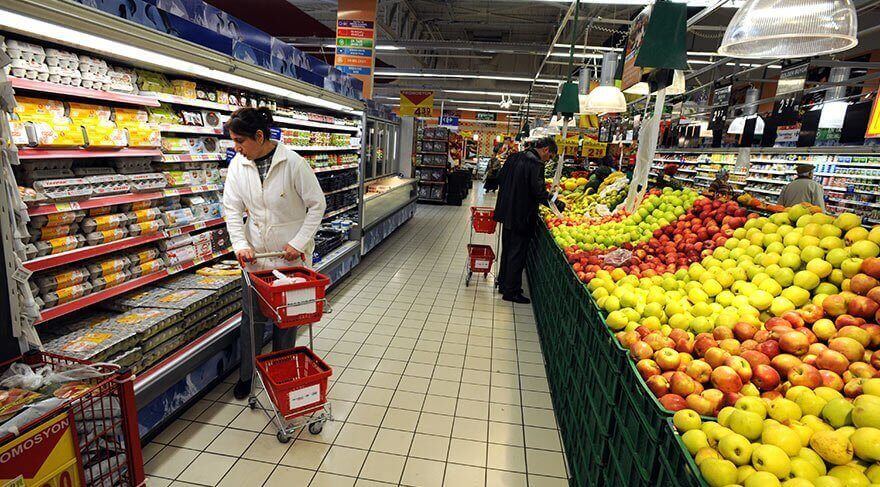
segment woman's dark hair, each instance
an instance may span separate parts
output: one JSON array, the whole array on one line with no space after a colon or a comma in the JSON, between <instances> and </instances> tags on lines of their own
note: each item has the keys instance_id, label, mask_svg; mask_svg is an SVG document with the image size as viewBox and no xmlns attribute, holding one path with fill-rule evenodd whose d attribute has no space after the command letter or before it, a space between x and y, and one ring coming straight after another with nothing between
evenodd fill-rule
<instances>
[{"instance_id":1,"label":"woman's dark hair","mask_svg":"<svg viewBox=\"0 0 880 487\"><path fill-rule=\"evenodd\" d=\"M554 154L558 153L558 149L557 145L555 141L552 137L542 137L534 142L533 147L536 149L548 148L550 152Z\"/></svg>"},{"instance_id":2,"label":"woman's dark hair","mask_svg":"<svg viewBox=\"0 0 880 487\"><path fill-rule=\"evenodd\" d=\"M255 138L257 131L262 131L265 139L269 139L269 131L270 127L273 123L272 111L266 107L257 108L245 107L234 111L225 125L226 131L242 135L251 138Z\"/></svg>"}]
</instances>

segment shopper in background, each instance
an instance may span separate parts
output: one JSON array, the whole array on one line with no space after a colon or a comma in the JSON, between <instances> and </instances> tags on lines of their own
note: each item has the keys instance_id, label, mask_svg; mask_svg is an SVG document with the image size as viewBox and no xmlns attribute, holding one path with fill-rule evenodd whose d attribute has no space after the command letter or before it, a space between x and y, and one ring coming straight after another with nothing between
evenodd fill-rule
<instances>
[{"instance_id":1,"label":"shopper in background","mask_svg":"<svg viewBox=\"0 0 880 487\"><path fill-rule=\"evenodd\" d=\"M499 153L502 148L501 144L495 148L494 153L489 162L488 165L485 178L484 190L486 193L497 191L498 187L498 178L501 166L501 162L499 158Z\"/></svg>"},{"instance_id":2,"label":"shopper in background","mask_svg":"<svg viewBox=\"0 0 880 487\"><path fill-rule=\"evenodd\" d=\"M725 169L721 169L716 173L716 177L709 186L708 191L711 194L717 197L731 197L733 190L729 182L729 172Z\"/></svg>"},{"instance_id":3,"label":"shopper in background","mask_svg":"<svg viewBox=\"0 0 880 487\"><path fill-rule=\"evenodd\" d=\"M657 179L656 187L662 189L668 187L674 190L678 190L682 189L682 185L673 177L678 171L678 165L674 164L666 164Z\"/></svg>"},{"instance_id":4,"label":"shopper in background","mask_svg":"<svg viewBox=\"0 0 880 487\"><path fill-rule=\"evenodd\" d=\"M781 193L778 200L778 204L783 206L788 207L801 203L809 203L819 207L825 212L824 197L824 190L822 185L812 179L813 173L813 166L809 164L797 164L796 169L797 175L796 179L787 184Z\"/></svg>"},{"instance_id":5,"label":"shopper in background","mask_svg":"<svg viewBox=\"0 0 880 487\"><path fill-rule=\"evenodd\" d=\"M613 157L608 153L597 162L597 168L591 173L590 178L584 190L594 194L606 178L615 171L615 166Z\"/></svg>"},{"instance_id":6,"label":"shopper in background","mask_svg":"<svg viewBox=\"0 0 880 487\"><path fill-rule=\"evenodd\" d=\"M326 208L324 194L312 169L302 157L282 144L269 139L269 129L273 122L269 108L241 108L233 113L225 125L238 153L230 163L223 194L226 223L236 257L251 268L270 268L288 265L311 265L314 246L314 236L320 225ZM234 396L242 400L250 393L253 371L253 349L260 350L262 341L258 338L254 347L254 336L263 338L264 326L272 321L261 313L252 290L248 288L242 278L242 309L240 378L234 389ZM273 350L279 350L294 347L296 335L295 329L282 330L277 328L273 332ZM284 251L283 259L255 261L255 253Z\"/></svg>"},{"instance_id":7,"label":"shopper in background","mask_svg":"<svg viewBox=\"0 0 880 487\"><path fill-rule=\"evenodd\" d=\"M502 246L498 279L499 289L504 300L519 303L528 303L531 301L523 295L522 282L526 253L536 225L538 204L549 204L550 196L546 188L543 176L544 163L557 155L558 150L555 141L548 137L535 141L532 148L509 158L500 171L499 180L500 187L495 209L494 219L502 224ZM556 205L560 210L564 209L564 204L559 200Z\"/></svg>"}]
</instances>

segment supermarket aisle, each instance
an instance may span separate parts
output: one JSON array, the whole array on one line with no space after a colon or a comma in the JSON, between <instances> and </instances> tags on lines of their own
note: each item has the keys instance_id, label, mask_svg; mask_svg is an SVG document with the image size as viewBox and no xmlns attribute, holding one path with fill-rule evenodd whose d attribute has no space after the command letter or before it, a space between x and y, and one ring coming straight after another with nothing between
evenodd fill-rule
<instances>
[{"instance_id":1,"label":"supermarket aisle","mask_svg":"<svg viewBox=\"0 0 880 487\"><path fill-rule=\"evenodd\" d=\"M463 278L469 225L467 204L459 207L421 205L415 217L375 251L331 295L334 310L317 327L316 351L334 368L329 395L336 421L326 424L320 436L304 432L287 444L278 443L274 427L260 410L252 411L231 396L236 376L229 377L143 449L150 485L294 486L534 486L549 487L569 485L531 307L503 302L481 278L466 289Z\"/></svg>"}]
</instances>

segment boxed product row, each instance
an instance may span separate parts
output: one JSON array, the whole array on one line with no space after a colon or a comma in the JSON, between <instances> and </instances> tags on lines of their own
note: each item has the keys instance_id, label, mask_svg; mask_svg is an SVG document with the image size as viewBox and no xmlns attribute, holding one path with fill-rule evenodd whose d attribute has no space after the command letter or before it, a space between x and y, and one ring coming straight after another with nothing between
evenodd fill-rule
<instances>
[{"instance_id":1,"label":"boxed product row","mask_svg":"<svg viewBox=\"0 0 880 487\"><path fill-rule=\"evenodd\" d=\"M447 153L447 142L443 141L421 141L419 147L419 152L432 153Z\"/></svg>"},{"instance_id":2,"label":"boxed product row","mask_svg":"<svg viewBox=\"0 0 880 487\"><path fill-rule=\"evenodd\" d=\"M332 167L340 165L346 165L355 164L359 161L359 157L357 154L349 153L344 154L336 153L320 153L318 154L301 154L304 159L309 162L310 166L314 168L319 168Z\"/></svg>"},{"instance_id":3,"label":"boxed product row","mask_svg":"<svg viewBox=\"0 0 880 487\"><path fill-rule=\"evenodd\" d=\"M98 90L132 93L136 92L137 75L133 69L109 65L106 61L83 54L78 55L62 49L48 48L22 40L8 39L2 43L2 47L12 60L6 67L7 74L14 77Z\"/></svg>"},{"instance_id":4,"label":"boxed product row","mask_svg":"<svg viewBox=\"0 0 880 487\"><path fill-rule=\"evenodd\" d=\"M447 162L447 154L415 154L415 165L446 166Z\"/></svg>"},{"instance_id":5,"label":"boxed product row","mask_svg":"<svg viewBox=\"0 0 880 487\"><path fill-rule=\"evenodd\" d=\"M141 91L171 94L186 99L210 101L235 107L268 107L273 110L278 109L275 100L264 96L251 93L239 89L225 88L219 88L203 82L179 79L169 80L164 74L142 70L137 70L138 77L137 84Z\"/></svg>"},{"instance_id":6,"label":"boxed product row","mask_svg":"<svg viewBox=\"0 0 880 487\"><path fill-rule=\"evenodd\" d=\"M348 133L333 133L295 129L282 128L281 131L283 143L295 147L316 146L325 147L329 146L336 147L350 147L352 135Z\"/></svg>"},{"instance_id":7,"label":"boxed product row","mask_svg":"<svg viewBox=\"0 0 880 487\"><path fill-rule=\"evenodd\" d=\"M177 125L223 129L223 123L219 112L211 110L204 110L185 108L175 108L168 104L163 103L158 107L151 107L148 109L149 113L149 122L162 125Z\"/></svg>"},{"instance_id":8,"label":"boxed product row","mask_svg":"<svg viewBox=\"0 0 880 487\"><path fill-rule=\"evenodd\" d=\"M290 107L282 107L280 106L275 109L277 115L283 116L300 120L324 123L351 126L359 126L361 121L352 119L338 118L329 115L312 113L294 109Z\"/></svg>"},{"instance_id":9,"label":"boxed product row","mask_svg":"<svg viewBox=\"0 0 880 487\"><path fill-rule=\"evenodd\" d=\"M327 206L326 209L326 213L331 213L345 207L358 204L358 196L357 192L347 191L345 192L334 193L325 196Z\"/></svg>"},{"instance_id":10,"label":"boxed product row","mask_svg":"<svg viewBox=\"0 0 880 487\"><path fill-rule=\"evenodd\" d=\"M448 128L442 127L422 127L418 135L420 139L447 139L449 132Z\"/></svg>"},{"instance_id":11,"label":"boxed product row","mask_svg":"<svg viewBox=\"0 0 880 487\"><path fill-rule=\"evenodd\" d=\"M423 186L418 186L418 197L422 199L439 200L443 199L444 193L443 191L444 187L440 185L427 185Z\"/></svg>"},{"instance_id":12,"label":"boxed product row","mask_svg":"<svg viewBox=\"0 0 880 487\"><path fill-rule=\"evenodd\" d=\"M416 170L416 176L420 181L424 181L437 182L445 181L446 177L446 172L441 169L428 169L422 168Z\"/></svg>"},{"instance_id":13,"label":"boxed product row","mask_svg":"<svg viewBox=\"0 0 880 487\"><path fill-rule=\"evenodd\" d=\"M113 107L75 102L69 102L51 99L17 96L15 108L10 122L13 143L19 146L59 148L85 147L96 148L159 148L161 138L158 128L149 122L149 113L144 109Z\"/></svg>"},{"instance_id":14,"label":"boxed product row","mask_svg":"<svg viewBox=\"0 0 880 487\"><path fill-rule=\"evenodd\" d=\"M323 191L328 192L355 185L358 183L358 176L357 171L337 171L333 172L325 172L317 173L317 178Z\"/></svg>"}]
</instances>

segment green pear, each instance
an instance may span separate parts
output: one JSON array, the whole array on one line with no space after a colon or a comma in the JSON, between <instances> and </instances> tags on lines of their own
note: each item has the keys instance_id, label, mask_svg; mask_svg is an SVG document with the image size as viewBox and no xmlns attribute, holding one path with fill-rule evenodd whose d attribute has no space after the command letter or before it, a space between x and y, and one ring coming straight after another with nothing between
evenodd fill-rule
<instances>
[{"instance_id":1,"label":"green pear","mask_svg":"<svg viewBox=\"0 0 880 487\"><path fill-rule=\"evenodd\" d=\"M836 465L844 465L852 460L853 452L853 448L851 443L845 436L833 431L818 431L812 437L810 443L811 448L823 458L827 462Z\"/></svg>"},{"instance_id":2,"label":"green pear","mask_svg":"<svg viewBox=\"0 0 880 487\"><path fill-rule=\"evenodd\" d=\"M722 487L733 484L737 481L737 467L731 462L726 460L716 459L707 459L699 466L704 479L710 487Z\"/></svg>"},{"instance_id":3,"label":"green pear","mask_svg":"<svg viewBox=\"0 0 880 487\"><path fill-rule=\"evenodd\" d=\"M761 436L761 442L764 444L774 445L780 448L790 457L798 454L802 446L800 437L795 431L788 427L783 425L766 425Z\"/></svg>"},{"instance_id":4,"label":"green pear","mask_svg":"<svg viewBox=\"0 0 880 487\"><path fill-rule=\"evenodd\" d=\"M756 472L754 468L750 465L744 465L737 468L737 484L743 484L745 480Z\"/></svg>"},{"instance_id":5,"label":"green pear","mask_svg":"<svg viewBox=\"0 0 880 487\"><path fill-rule=\"evenodd\" d=\"M681 435L682 441L689 452L693 456L702 448L707 448L709 447L707 435L702 430L690 430Z\"/></svg>"},{"instance_id":6,"label":"green pear","mask_svg":"<svg viewBox=\"0 0 880 487\"><path fill-rule=\"evenodd\" d=\"M710 430L707 434L708 441L710 446L715 448L722 437L735 433L730 429L722 427L718 427Z\"/></svg>"},{"instance_id":7,"label":"green pear","mask_svg":"<svg viewBox=\"0 0 880 487\"><path fill-rule=\"evenodd\" d=\"M797 396L796 402L804 415L809 415L820 416L823 409L827 403L826 400L812 393L808 394L804 393Z\"/></svg>"},{"instance_id":8,"label":"green pear","mask_svg":"<svg viewBox=\"0 0 880 487\"><path fill-rule=\"evenodd\" d=\"M825 475L827 476L821 476L813 481L815 487L845 487L844 483L840 479Z\"/></svg>"},{"instance_id":9,"label":"green pear","mask_svg":"<svg viewBox=\"0 0 880 487\"><path fill-rule=\"evenodd\" d=\"M724 458L739 466L747 465L750 461L752 452L752 446L748 439L741 435L734 433L721 438L718 443L718 450Z\"/></svg>"},{"instance_id":10,"label":"green pear","mask_svg":"<svg viewBox=\"0 0 880 487\"><path fill-rule=\"evenodd\" d=\"M791 459L791 476L795 478L804 478L811 481L819 476L820 474L811 462L799 457L795 457Z\"/></svg>"},{"instance_id":11,"label":"green pear","mask_svg":"<svg viewBox=\"0 0 880 487\"><path fill-rule=\"evenodd\" d=\"M752 456L752 464L758 472L770 472L780 479L788 477L791 471L791 463L787 454L780 448L774 445L768 445L764 444L754 450Z\"/></svg>"},{"instance_id":12,"label":"green pear","mask_svg":"<svg viewBox=\"0 0 880 487\"><path fill-rule=\"evenodd\" d=\"M852 424L852 411L854 407L851 402L843 398L836 398L829 400L822 411L822 416L833 428L839 428Z\"/></svg>"},{"instance_id":13,"label":"green pear","mask_svg":"<svg viewBox=\"0 0 880 487\"><path fill-rule=\"evenodd\" d=\"M799 406L794 401L783 398L778 398L771 401L769 405L768 412L771 418L782 423L787 420L792 421L798 420L802 417L802 412Z\"/></svg>"},{"instance_id":14,"label":"green pear","mask_svg":"<svg viewBox=\"0 0 880 487\"><path fill-rule=\"evenodd\" d=\"M695 463L699 466L705 461L711 459L722 459L721 455L717 451L712 448L706 447L699 450L694 457Z\"/></svg>"},{"instance_id":15,"label":"green pear","mask_svg":"<svg viewBox=\"0 0 880 487\"><path fill-rule=\"evenodd\" d=\"M809 480L802 478L795 477L788 479L781 484L781 487L814 487L814 484Z\"/></svg>"},{"instance_id":16,"label":"green pear","mask_svg":"<svg viewBox=\"0 0 880 487\"><path fill-rule=\"evenodd\" d=\"M768 487L779 486L781 485L779 479L773 474L769 472L757 472L747 478L744 483L744 487Z\"/></svg>"},{"instance_id":17,"label":"green pear","mask_svg":"<svg viewBox=\"0 0 880 487\"><path fill-rule=\"evenodd\" d=\"M857 429L850 437L851 442L856 456L863 460L871 462L880 461L880 429L869 427L863 427Z\"/></svg>"},{"instance_id":18,"label":"green pear","mask_svg":"<svg viewBox=\"0 0 880 487\"><path fill-rule=\"evenodd\" d=\"M734 432L742 435L750 440L756 440L761 437L764 426L762 419L758 414L739 409L735 409L731 414L729 420L729 427Z\"/></svg>"},{"instance_id":19,"label":"green pear","mask_svg":"<svg viewBox=\"0 0 880 487\"><path fill-rule=\"evenodd\" d=\"M846 487L868 487L870 483L869 479L864 474L854 467L847 465L833 467L829 472L829 475L842 481L843 485Z\"/></svg>"},{"instance_id":20,"label":"green pear","mask_svg":"<svg viewBox=\"0 0 880 487\"><path fill-rule=\"evenodd\" d=\"M797 457L809 461L814 467L820 475L825 475L827 471L824 460L819 456L816 452L809 448L803 447L798 453Z\"/></svg>"},{"instance_id":21,"label":"green pear","mask_svg":"<svg viewBox=\"0 0 880 487\"><path fill-rule=\"evenodd\" d=\"M814 433L820 431L834 431L834 428L829 425L816 416L812 415L806 415L802 417L800 421L807 426L812 429Z\"/></svg>"},{"instance_id":22,"label":"green pear","mask_svg":"<svg viewBox=\"0 0 880 487\"><path fill-rule=\"evenodd\" d=\"M880 397L863 394L857 397L853 402L854 407L852 413L852 423L857 427L869 427L880 428Z\"/></svg>"},{"instance_id":23,"label":"green pear","mask_svg":"<svg viewBox=\"0 0 880 487\"><path fill-rule=\"evenodd\" d=\"M863 393L873 396L880 396L880 378L870 378L863 383Z\"/></svg>"},{"instance_id":24,"label":"green pear","mask_svg":"<svg viewBox=\"0 0 880 487\"><path fill-rule=\"evenodd\" d=\"M719 412L717 416L718 424L725 427L729 427L729 418L732 413L736 408L730 406L722 408Z\"/></svg>"},{"instance_id":25,"label":"green pear","mask_svg":"<svg viewBox=\"0 0 880 487\"><path fill-rule=\"evenodd\" d=\"M754 413L761 417L762 420L766 418L767 414L767 409L765 405L764 400L759 397L749 396L745 396L736 401L735 408Z\"/></svg>"},{"instance_id":26,"label":"green pear","mask_svg":"<svg viewBox=\"0 0 880 487\"><path fill-rule=\"evenodd\" d=\"M864 473L872 483L880 483L880 464L874 464L867 469Z\"/></svg>"}]
</instances>

